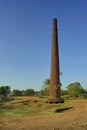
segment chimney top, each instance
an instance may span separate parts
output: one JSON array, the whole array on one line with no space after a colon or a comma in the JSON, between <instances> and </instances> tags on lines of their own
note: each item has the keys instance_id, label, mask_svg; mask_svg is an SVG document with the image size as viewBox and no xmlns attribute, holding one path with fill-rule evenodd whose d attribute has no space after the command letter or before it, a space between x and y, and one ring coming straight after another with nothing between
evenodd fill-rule
<instances>
[{"instance_id":1,"label":"chimney top","mask_svg":"<svg viewBox=\"0 0 87 130\"><path fill-rule=\"evenodd\" d=\"M55 18L53 18L52 23L52 30L57 30L57 19Z\"/></svg>"}]
</instances>

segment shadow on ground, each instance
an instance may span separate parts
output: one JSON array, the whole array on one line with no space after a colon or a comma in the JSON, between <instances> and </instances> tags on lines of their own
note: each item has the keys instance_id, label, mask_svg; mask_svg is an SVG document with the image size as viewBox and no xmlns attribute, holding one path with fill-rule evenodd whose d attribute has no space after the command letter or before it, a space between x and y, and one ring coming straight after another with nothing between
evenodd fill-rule
<instances>
[{"instance_id":1,"label":"shadow on ground","mask_svg":"<svg viewBox=\"0 0 87 130\"><path fill-rule=\"evenodd\" d=\"M68 110L73 109L73 107L67 107L63 108L59 108L55 110L56 113L60 113Z\"/></svg>"}]
</instances>

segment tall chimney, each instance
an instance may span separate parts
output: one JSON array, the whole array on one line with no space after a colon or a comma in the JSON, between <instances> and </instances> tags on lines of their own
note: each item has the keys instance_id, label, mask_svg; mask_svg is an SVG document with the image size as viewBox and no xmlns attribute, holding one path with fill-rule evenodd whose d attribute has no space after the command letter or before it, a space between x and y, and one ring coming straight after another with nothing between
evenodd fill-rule
<instances>
[{"instance_id":1,"label":"tall chimney","mask_svg":"<svg viewBox=\"0 0 87 130\"><path fill-rule=\"evenodd\" d=\"M50 103L62 103L65 101L59 96L61 96L60 87L60 72L59 61L59 57L58 42L58 35L57 30L58 32L57 25L57 20L55 17L52 22L52 44L51 59L51 65L50 80L50 95L48 101Z\"/></svg>"}]
</instances>

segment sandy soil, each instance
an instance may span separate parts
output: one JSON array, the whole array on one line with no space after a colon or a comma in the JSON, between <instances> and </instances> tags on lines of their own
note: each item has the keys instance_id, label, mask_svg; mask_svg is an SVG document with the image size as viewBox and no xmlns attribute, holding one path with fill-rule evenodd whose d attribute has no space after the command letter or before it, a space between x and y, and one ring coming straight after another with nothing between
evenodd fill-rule
<instances>
[{"instance_id":1,"label":"sandy soil","mask_svg":"<svg viewBox=\"0 0 87 130\"><path fill-rule=\"evenodd\" d=\"M71 104L71 106L66 108L67 109L63 109L56 111L56 114L48 115L31 116L27 117L29 116L23 117L0 117L0 130L87 130L87 100L82 100L77 104L75 105Z\"/></svg>"}]
</instances>

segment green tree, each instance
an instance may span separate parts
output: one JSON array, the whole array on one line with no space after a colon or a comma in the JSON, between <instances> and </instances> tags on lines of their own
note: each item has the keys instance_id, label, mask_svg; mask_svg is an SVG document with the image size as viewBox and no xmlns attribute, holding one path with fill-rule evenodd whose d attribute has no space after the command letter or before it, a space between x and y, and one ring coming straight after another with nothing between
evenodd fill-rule
<instances>
[{"instance_id":1,"label":"green tree","mask_svg":"<svg viewBox=\"0 0 87 130\"><path fill-rule=\"evenodd\" d=\"M45 79L42 85L41 93L40 91L41 96L48 96L49 95L50 83L50 79Z\"/></svg>"},{"instance_id":2,"label":"green tree","mask_svg":"<svg viewBox=\"0 0 87 130\"><path fill-rule=\"evenodd\" d=\"M73 83L72 83L67 86L67 90L69 95L75 97L81 96L84 92L84 90L80 83L79 82L75 82Z\"/></svg>"},{"instance_id":3,"label":"green tree","mask_svg":"<svg viewBox=\"0 0 87 130\"><path fill-rule=\"evenodd\" d=\"M34 89L27 89L24 91L24 95L27 96L31 96L35 95L35 93Z\"/></svg>"},{"instance_id":4,"label":"green tree","mask_svg":"<svg viewBox=\"0 0 87 130\"><path fill-rule=\"evenodd\" d=\"M14 89L12 93L13 93L14 96L22 96L22 91L21 91L18 89Z\"/></svg>"},{"instance_id":5,"label":"green tree","mask_svg":"<svg viewBox=\"0 0 87 130\"><path fill-rule=\"evenodd\" d=\"M50 78L46 79L43 81L42 88L40 92L41 96L48 96L49 95L50 87L50 79L48 79ZM62 86L61 82L60 85L61 86Z\"/></svg>"},{"instance_id":6,"label":"green tree","mask_svg":"<svg viewBox=\"0 0 87 130\"><path fill-rule=\"evenodd\" d=\"M85 90L85 94L87 95L87 87Z\"/></svg>"},{"instance_id":7,"label":"green tree","mask_svg":"<svg viewBox=\"0 0 87 130\"><path fill-rule=\"evenodd\" d=\"M10 89L12 88L9 86L5 86L6 92L6 94L8 94L12 91Z\"/></svg>"},{"instance_id":8,"label":"green tree","mask_svg":"<svg viewBox=\"0 0 87 130\"><path fill-rule=\"evenodd\" d=\"M50 79L45 79L43 83L42 89L48 88L50 85Z\"/></svg>"},{"instance_id":9,"label":"green tree","mask_svg":"<svg viewBox=\"0 0 87 130\"><path fill-rule=\"evenodd\" d=\"M10 91L10 86L1 86L0 89L0 94L5 95L9 94L11 90Z\"/></svg>"},{"instance_id":10,"label":"green tree","mask_svg":"<svg viewBox=\"0 0 87 130\"><path fill-rule=\"evenodd\" d=\"M64 95L68 95L68 91L66 90L61 89L61 95L63 96Z\"/></svg>"}]
</instances>

